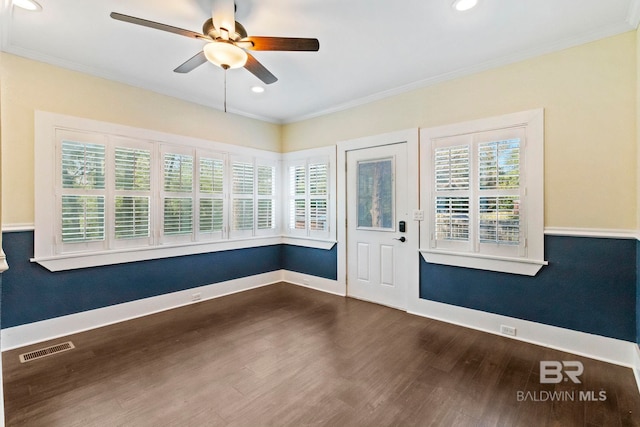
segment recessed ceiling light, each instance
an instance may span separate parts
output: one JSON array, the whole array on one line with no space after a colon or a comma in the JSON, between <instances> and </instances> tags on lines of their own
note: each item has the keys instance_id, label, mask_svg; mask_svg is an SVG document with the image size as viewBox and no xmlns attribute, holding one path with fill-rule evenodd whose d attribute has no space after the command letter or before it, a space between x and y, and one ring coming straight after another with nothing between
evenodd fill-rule
<instances>
[{"instance_id":1,"label":"recessed ceiling light","mask_svg":"<svg viewBox=\"0 0 640 427\"><path fill-rule=\"evenodd\" d=\"M478 1L479 0L455 0L452 5L453 8L458 11L466 11L471 9L477 5Z\"/></svg>"},{"instance_id":2,"label":"recessed ceiling light","mask_svg":"<svg viewBox=\"0 0 640 427\"><path fill-rule=\"evenodd\" d=\"M252 92L260 94L265 92L265 88L261 86L252 86L251 89Z\"/></svg>"},{"instance_id":3,"label":"recessed ceiling light","mask_svg":"<svg viewBox=\"0 0 640 427\"><path fill-rule=\"evenodd\" d=\"M29 11L37 11L42 10L42 9L41 5L34 0L12 0L13 5Z\"/></svg>"}]
</instances>

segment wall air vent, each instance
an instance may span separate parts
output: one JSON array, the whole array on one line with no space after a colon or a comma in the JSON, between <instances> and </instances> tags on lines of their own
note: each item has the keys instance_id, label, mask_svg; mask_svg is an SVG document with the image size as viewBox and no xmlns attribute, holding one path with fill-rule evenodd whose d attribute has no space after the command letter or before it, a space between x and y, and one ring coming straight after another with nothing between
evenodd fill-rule
<instances>
[{"instance_id":1,"label":"wall air vent","mask_svg":"<svg viewBox=\"0 0 640 427\"><path fill-rule=\"evenodd\" d=\"M42 358L55 354L66 351L74 349L75 347L71 341L63 343L26 353L19 356L21 364L23 363Z\"/></svg>"}]
</instances>

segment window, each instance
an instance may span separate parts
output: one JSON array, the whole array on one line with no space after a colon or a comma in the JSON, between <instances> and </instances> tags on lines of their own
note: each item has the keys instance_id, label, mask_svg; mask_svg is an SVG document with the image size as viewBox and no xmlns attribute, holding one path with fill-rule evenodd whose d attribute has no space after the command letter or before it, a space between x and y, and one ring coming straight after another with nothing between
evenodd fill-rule
<instances>
[{"instance_id":1,"label":"window","mask_svg":"<svg viewBox=\"0 0 640 427\"><path fill-rule=\"evenodd\" d=\"M309 189L309 232L319 232L323 233L329 231L328 214L328 170L329 168L328 163L312 163L308 165Z\"/></svg>"},{"instance_id":2,"label":"window","mask_svg":"<svg viewBox=\"0 0 640 427\"><path fill-rule=\"evenodd\" d=\"M70 117L38 112L36 123L36 167L40 172L36 177L36 226L34 260L53 271L150 259L280 243L277 196L280 183L279 154L258 150L215 143Z\"/></svg>"},{"instance_id":3,"label":"window","mask_svg":"<svg viewBox=\"0 0 640 427\"><path fill-rule=\"evenodd\" d=\"M258 164L257 169L257 233L276 229L276 169L276 165Z\"/></svg>"},{"instance_id":4,"label":"window","mask_svg":"<svg viewBox=\"0 0 640 427\"><path fill-rule=\"evenodd\" d=\"M357 198L358 202L357 211L357 227L362 230L362 228L383 230L394 230L394 187L393 183L394 177L394 158L389 158L370 161L358 162L357 167L357 177L358 182L357 187Z\"/></svg>"},{"instance_id":5,"label":"window","mask_svg":"<svg viewBox=\"0 0 640 427\"><path fill-rule=\"evenodd\" d=\"M248 161L232 160L232 186L231 197L232 211L231 233L236 236L248 235L253 230L254 222L254 182L255 180L253 163Z\"/></svg>"},{"instance_id":6,"label":"window","mask_svg":"<svg viewBox=\"0 0 640 427\"><path fill-rule=\"evenodd\" d=\"M288 167L289 173L289 214L288 227L289 233L308 236L319 236L328 235L329 229L328 206L329 166L327 162L302 162L298 164L292 164Z\"/></svg>"},{"instance_id":7,"label":"window","mask_svg":"<svg viewBox=\"0 0 640 427\"><path fill-rule=\"evenodd\" d=\"M232 235L238 237L256 235L272 234L277 230L276 211L276 190L277 184L276 175L277 167L275 162L270 162L264 159L254 159L235 156L231 160L232 174L232 183L231 198L232 210L231 231Z\"/></svg>"},{"instance_id":8,"label":"window","mask_svg":"<svg viewBox=\"0 0 640 427\"><path fill-rule=\"evenodd\" d=\"M106 146L104 141L99 135L87 134L76 135L66 131L60 131L58 135L60 142L60 148L58 160L60 174L59 178L61 193L57 209L60 213L58 228L58 235L56 239L66 251L98 250L103 248L106 237L106 231L105 224L107 191L105 182L106 166Z\"/></svg>"},{"instance_id":9,"label":"window","mask_svg":"<svg viewBox=\"0 0 640 427\"><path fill-rule=\"evenodd\" d=\"M166 147L162 155L162 191L161 195L162 201L162 229L164 241L190 241L192 237L194 221L194 156L189 149L177 150L178 147Z\"/></svg>"},{"instance_id":10,"label":"window","mask_svg":"<svg viewBox=\"0 0 640 427\"><path fill-rule=\"evenodd\" d=\"M421 131L423 183L422 198L427 220L421 236L421 251L427 261L437 263L534 275L543 264L543 168L542 111L534 111Z\"/></svg>"},{"instance_id":11,"label":"window","mask_svg":"<svg viewBox=\"0 0 640 427\"><path fill-rule=\"evenodd\" d=\"M224 165L224 158L221 154L207 153L203 153L199 159L198 214L198 231L201 236L213 239L220 239L224 237L225 215L225 205L224 196L225 192Z\"/></svg>"},{"instance_id":12,"label":"window","mask_svg":"<svg viewBox=\"0 0 640 427\"><path fill-rule=\"evenodd\" d=\"M333 246L335 242L335 219L332 211L335 206L335 192L331 178L334 172L333 166L335 162L335 148L329 147L285 154L283 171L284 183L284 196L283 205L285 234L287 238L286 242L292 244L303 244L307 246L319 247L327 249Z\"/></svg>"},{"instance_id":13,"label":"window","mask_svg":"<svg viewBox=\"0 0 640 427\"><path fill-rule=\"evenodd\" d=\"M137 141L128 141L117 139L115 143L114 160L115 164L114 185L114 207L115 213L114 229L115 247L125 247L141 245L148 245L152 243L151 224L151 178L152 148L150 144Z\"/></svg>"},{"instance_id":14,"label":"window","mask_svg":"<svg viewBox=\"0 0 640 427\"><path fill-rule=\"evenodd\" d=\"M306 165L303 161L302 164L293 165L289 166L289 214L288 229L292 231L297 230L303 230L306 234L307 226L306 209L307 205L306 198Z\"/></svg>"}]
</instances>

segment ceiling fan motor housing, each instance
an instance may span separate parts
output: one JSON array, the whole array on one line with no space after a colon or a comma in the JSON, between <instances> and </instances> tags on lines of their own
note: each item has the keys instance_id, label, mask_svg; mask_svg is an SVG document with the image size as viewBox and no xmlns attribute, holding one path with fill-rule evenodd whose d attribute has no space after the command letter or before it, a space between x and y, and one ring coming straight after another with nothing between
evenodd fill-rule
<instances>
[{"instance_id":1,"label":"ceiling fan motor housing","mask_svg":"<svg viewBox=\"0 0 640 427\"><path fill-rule=\"evenodd\" d=\"M214 40L222 39L222 36L219 30L215 28L212 18L209 18L203 25L203 34L207 35ZM238 41L247 37L248 35L246 29L239 23L235 21L235 33L229 33L229 39L233 41Z\"/></svg>"}]
</instances>

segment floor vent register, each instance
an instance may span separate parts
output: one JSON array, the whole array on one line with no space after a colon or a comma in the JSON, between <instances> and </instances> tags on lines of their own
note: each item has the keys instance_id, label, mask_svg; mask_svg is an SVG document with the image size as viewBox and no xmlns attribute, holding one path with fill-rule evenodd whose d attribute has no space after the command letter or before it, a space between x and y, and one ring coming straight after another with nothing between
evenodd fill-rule
<instances>
[{"instance_id":1,"label":"floor vent register","mask_svg":"<svg viewBox=\"0 0 640 427\"><path fill-rule=\"evenodd\" d=\"M23 363L43 358L51 355L56 354L70 350L74 349L75 347L71 341L69 341L64 343L58 344L26 353L19 355L20 362Z\"/></svg>"}]
</instances>

